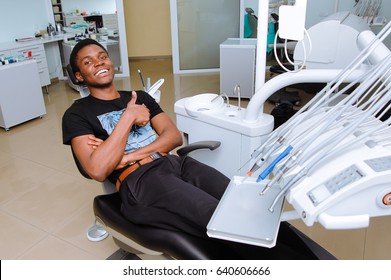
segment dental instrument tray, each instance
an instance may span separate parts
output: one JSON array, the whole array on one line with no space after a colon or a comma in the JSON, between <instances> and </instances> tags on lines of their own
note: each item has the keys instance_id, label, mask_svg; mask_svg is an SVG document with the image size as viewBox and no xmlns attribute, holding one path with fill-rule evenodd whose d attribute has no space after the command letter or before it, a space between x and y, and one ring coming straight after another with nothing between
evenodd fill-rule
<instances>
[{"instance_id":1,"label":"dental instrument tray","mask_svg":"<svg viewBox=\"0 0 391 280\"><path fill-rule=\"evenodd\" d=\"M280 220L284 198L282 197L278 202L273 213L268 210L272 202L275 198L278 192L278 188L272 189L264 195L259 195L265 186L264 181L257 183L255 178L249 177L234 176L229 184L212 217L207 226L207 232L208 236L221 239L243 243L270 248L275 246L280 224Z\"/></svg>"}]
</instances>

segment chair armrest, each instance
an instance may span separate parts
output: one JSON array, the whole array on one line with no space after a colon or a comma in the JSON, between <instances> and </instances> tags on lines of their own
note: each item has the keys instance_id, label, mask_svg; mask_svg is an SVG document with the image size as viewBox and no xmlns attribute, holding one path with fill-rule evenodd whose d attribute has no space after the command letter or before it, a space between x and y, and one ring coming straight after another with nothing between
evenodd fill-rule
<instances>
[{"instance_id":1,"label":"chair armrest","mask_svg":"<svg viewBox=\"0 0 391 280\"><path fill-rule=\"evenodd\" d=\"M200 149L208 149L212 151L219 147L221 144L221 142L217 141L198 141L183 147L182 147L179 149L177 151L178 156L185 156L191 152Z\"/></svg>"}]
</instances>

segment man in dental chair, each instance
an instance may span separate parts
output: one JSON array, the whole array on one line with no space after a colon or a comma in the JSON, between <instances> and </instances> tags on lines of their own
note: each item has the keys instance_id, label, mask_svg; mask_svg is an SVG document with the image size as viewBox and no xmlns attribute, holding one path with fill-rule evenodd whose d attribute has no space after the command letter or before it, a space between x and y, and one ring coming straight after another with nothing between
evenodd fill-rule
<instances>
[{"instance_id":1,"label":"man in dental chair","mask_svg":"<svg viewBox=\"0 0 391 280\"><path fill-rule=\"evenodd\" d=\"M169 153L182 144L182 137L175 125L150 95L143 91L118 91L113 83L114 75L114 68L105 48L93 39L85 39L76 44L70 56L70 63L77 79L88 86L90 95L75 101L65 112L62 119L63 143L71 146L74 155L89 177L101 182L107 179L117 186L122 202L121 211L127 219L136 224L152 226L165 229L185 232L191 235L207 239L206 227L224 192L231 180L216 170L188 156L180 157ZM301 242L282 232L282 240L274 248L270 249L220 240L216 241L227 245L245 259L289 259L312 258L306 253L298 252L297 245Z\"/></svg>"},{"instance_id":2,"label":"man in dental chair","mask_svg":"<svg viewBox=\"0 0 391 280\"><path fill-rule=\"evenodd\" d=\"M63 143L71 146L76 157L84 169L93 180L102 181L107 179L116 185L122 199L122 212L125 217L136 224L144 224L168 229L184 231L207 239L206 226L229 182L229 178L214 169L188 157L181 158L168 153L182 144L182 137L175 125L150 95L143 91L122 92L117 90L113 83L114 75L114 68L105 48L92 38L81 41L74 47L70 57L70 63L77 79L84 82L90 90L90 95L74 102L63 116Z\"/></svg>"}]
</instances>

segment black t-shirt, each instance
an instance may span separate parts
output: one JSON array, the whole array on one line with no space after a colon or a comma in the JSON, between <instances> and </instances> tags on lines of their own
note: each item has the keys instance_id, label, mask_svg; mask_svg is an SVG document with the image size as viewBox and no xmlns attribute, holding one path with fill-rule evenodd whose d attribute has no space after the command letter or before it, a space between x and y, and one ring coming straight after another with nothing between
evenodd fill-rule
<instances>
[{"instance_id":1,"label":"black t-shirt","mask_svg":"<svg viewBox=\"0 0 391 280\"><path fill-rule=\"evenodd\" d=\"M71 139L78 136L92 134L96 137L105 140L109 137L132 97L131 91L120 91L120 98L112 100L104 100L98 99L90 95L84 98L75 101L66 111L63 116L62 123L63 139L63 143L67 145L71 145ZM139 127L134 125L130 132L124 153L128 153L149 144L155 140L157 136L149 122L145 127ZM137 91L137 104L144 104L150 111L150 119L163 111L153 98L147 93L143 91ZM113 172L112 176L117 177L119 171ZM108 178L112 181L115 178Z\"/></svg>"}]
</instances>

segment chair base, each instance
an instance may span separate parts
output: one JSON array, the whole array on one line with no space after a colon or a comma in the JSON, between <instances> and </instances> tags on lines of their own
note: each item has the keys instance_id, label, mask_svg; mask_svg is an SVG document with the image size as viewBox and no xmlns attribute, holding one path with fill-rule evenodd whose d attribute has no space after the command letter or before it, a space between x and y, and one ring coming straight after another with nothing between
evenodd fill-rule
<instances>
[{"instance_id":1,"label":"chair base","mask_svg":"<svg viewBox=\"0 0 391 280\"><path fill-rule=\"evenodd\" d=\"M108 233L104 227L103 226L96 223L91 227L89 228L86 234L88 239L91 241L96 242L102 241L108 237Z\"/></svg>"}]
</instances>

